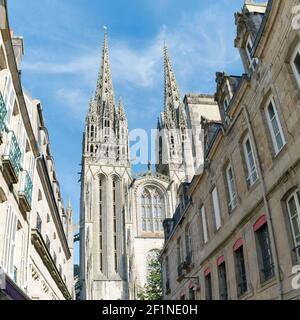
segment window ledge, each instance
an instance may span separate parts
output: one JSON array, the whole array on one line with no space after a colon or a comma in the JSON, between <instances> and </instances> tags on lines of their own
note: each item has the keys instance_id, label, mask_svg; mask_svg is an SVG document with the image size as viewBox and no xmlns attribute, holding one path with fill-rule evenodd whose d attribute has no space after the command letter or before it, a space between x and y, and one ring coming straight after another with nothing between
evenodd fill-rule
<instances>
[{"instance_id":1,"label":"window ledge","mask_svg":"<svg viewBox=\"0 0 300 320\"><path fill-rule=\"evenodd\" d=\"M284 143L286 144L276 153L273 153L273 161L278 161L284 153L284 152L287 148L288 143Z\"/></svg>"},{"instance_id":2,"label":"window ledge","mask_svg":"<svg viewBox=\"0 0 300 320\"><path fill-rule=\"evenodd\" d=\"M248 184L248 192L252 192L253 190L257 188L257 187L260 183L260 178L258 178L252 185Z\"/></svg>"},{"instance_id":3,"label":"window ledge","mask_svg":"<svg viewBox=\"0 0 300 320\"><path fill-rule=\"evenodd\" d=\"M265 281L266 282L260 282L259 288L257 292L260 293L266 290L275 285L276 285L277 281L276 283L276 278L275 276L270 279Z\"/></svg>"}]
</instances>

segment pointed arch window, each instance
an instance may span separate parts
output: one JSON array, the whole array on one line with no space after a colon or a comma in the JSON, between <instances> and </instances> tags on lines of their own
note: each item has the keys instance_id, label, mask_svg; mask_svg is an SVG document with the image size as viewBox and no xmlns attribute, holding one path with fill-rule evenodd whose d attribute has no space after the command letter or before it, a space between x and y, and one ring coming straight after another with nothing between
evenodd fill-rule
<instances>
[{"instance_id":1,"label":"pointed arch window","mask_svg":"<svg viewBox=\"0 0 300 320\"><path fill-rule=\"evenodd\" d=\"M113 200L113 238L114 258L114 266L115 272L118 272L118 247L118 239L117 235L118 231L117 224L118 220L117 219L117 208L118 198L117 200L118 194L118 182L119 184L118 178L114 177L112 182Z\"/></svg>"},{"instance_id":2,"label":"pointed arch window","mask_svg":"<svg viewBox=\"0 0 300 320\"><path fill-rule=\"evenodd\" d=\"M151 192L145 189L141 197L141 216L142 232L153 232L157 233L163 231L163 221L165 218L164 205L164 201L162 195L156 190L151 190Z\"/></svg>"},{"instance_id":3,"label":"pointed arch window","mask_svg":"<svg viewBox=\"0 0 300 320\"><path fill-rule=\"evenodd\" d=\"M102 273L103 269L103 218L104 198L104 187L105 181L103 175L99 176L99 264L100 270Z\"/></svg>"},{"instance_id":4,"label":"pointed arch window","mask_svg":"<svg viewBox=\"0 0 300 320\"><path fill-rule=\"evenodd\" d=\"M105 137L109 137L110 133L110 121L109 119L105 119L104 122L104 133Z\"/></svg>"},{"instance_id":5,"label":"pointed arch window","mask_svg":"<svg viewBox=\"0 0 300 320\"><path fill-rule=\"evenodd\" d=\"M90 134L90 138L93 139L95 138L95 130L94 125L91 125Z\"/></svg>"}]
</instances>

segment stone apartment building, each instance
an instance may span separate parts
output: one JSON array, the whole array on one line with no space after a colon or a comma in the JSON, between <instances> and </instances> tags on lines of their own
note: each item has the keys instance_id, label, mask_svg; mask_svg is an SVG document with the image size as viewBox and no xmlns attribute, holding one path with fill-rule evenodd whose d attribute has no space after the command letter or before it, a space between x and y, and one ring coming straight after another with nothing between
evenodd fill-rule
<instances>
[{"instance_id":1,"label":"stone apartment building","mask_svg":"<svg viewBox=\"0 0 300 320\"><path fill-rule=\"evenodd\" d=\"M246 72L241 76L230 76L225 73L216 73L217 89L215 97L218 104L222 120L218 122L209 120L202 117L201 122L204 129L205 164L203 174L195 176L190 184L184 184L181 189L183 199L173 218L164 221L165 243L161 256L164 299L180 300L292 299L300 299L300 291L292 288L293 266L300 264L300 97L300 32L295 21L295 6L299 5L299 0L277 1L270 1L266 4L246 1L241 11L234 15L238 33L234 44L239 50Z\"/></svg>"},{"instance_id":2,"label":"stone apartment building","mask_svg":"<svg viewBox=\"0 0 300 320\"><path fill-rule=\"evenodd\" d=\"M40 102L32 97L23 89L20 76L21 72L21 62L24 50L22 38L13 36L9 26L6 1L0 0L0 7L0 270L0 299L17 300L50 300L73 299L73 249L72 210L70 204L65 210L61 195L59 183L56 174L54 162L51 152L48 132L44 122L42 107Z\"/></svg>"}]
</instances>

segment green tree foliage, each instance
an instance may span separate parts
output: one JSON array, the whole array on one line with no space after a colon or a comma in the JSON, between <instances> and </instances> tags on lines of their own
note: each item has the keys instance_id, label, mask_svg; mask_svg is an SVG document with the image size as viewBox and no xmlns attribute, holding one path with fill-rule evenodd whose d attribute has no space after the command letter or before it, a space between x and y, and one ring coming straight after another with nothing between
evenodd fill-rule
<instances>
[{"instance_id":1,"label":"green tree foliage","mask_svg":"<svg viewBox=\"0 0 300 320\"><path fill-rule=\"evenodd\" d=\"M160 253L159 250L154 250L151 255L151 256L148 261L148 268L149 268L148 272L147 282L145 286L139 291L138 295L138 299L141 300L162 300L162 295L161 274L161 266L158 257Z\"/></svg>"}]
</instances>

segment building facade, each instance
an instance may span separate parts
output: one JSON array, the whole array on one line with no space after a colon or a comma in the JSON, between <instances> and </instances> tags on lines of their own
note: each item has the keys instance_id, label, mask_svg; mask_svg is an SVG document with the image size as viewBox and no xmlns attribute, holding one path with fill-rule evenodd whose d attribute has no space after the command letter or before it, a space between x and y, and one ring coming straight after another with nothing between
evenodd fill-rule
<instances>
[{"instance_id":1,"label":"building facade","mask_svg":"<svg viewBox=\"0 0 300 320\"><path fill-rule=\"evenodd\" d=\"M300 264L300 165L300 126L300 33L294 22L295 6L299 5L299 1L270 1L266 4L262 4L246 1L242 10L235 15L237 30L235 46L239 49L246 73L241 76L230 76L225 73L216 73L217 90L215 98L218 104L222 121L212 121L202 116L202 123L204 131L205 163L203 173L194 177L191 183L183 191L184 199L173 218L165 221L165 244L160 258L163 272L164 299L183 300L209 300L264 299L268 300L283 299L300 299L300 291L293 287L293 267Z\"/></svg>"},{"instance_id":2,"label":"building facade","mask_svg":"<svg viewBox=\"0 0 300 320\"><path fill-rule=\"evenodd\" d=\"M148 272L148 262L155 251L161 249L164 241L163 220L171 217L178 203L178 190L183 182L190 181L194 173L193 146L195 137L191 134L194 124L190 122L191 114L189 108L209 118L220 118L217 105L212 96L194 96L186 99L186 104L182 103L177 83L166 46L164 51L165 94L164 109L159 120L156 140L158 161L155 174L150 163L148 172L137 174L132 173L130 157L128 124L124 107L121 99L116 107L111 74L107 34L105 34L101 66L95 95L90 103L84 134L81 182L80 254L80 274L81 300L136 299L141 288L145 285Z\"/></svg>"},{"instance_id":3,"label":"building facade","mask_svg":"<svg viewBox=\"0 0 300 320\"><path fill-rule=\"evenodd\" d=\"M38 100L34 99L23 89L20 78L22 57L24 51L22 38L13 36L8 23L6 1L0 0L0 7L0 152L0 266L1 272L0 299L7 299L60 300L73 298L73 247L72 210L70 204L65 210L61 195L59 183L56 174L53 157L51 153L48 132L44 122L41 104Z\"/></svg>"}]
</instances>

